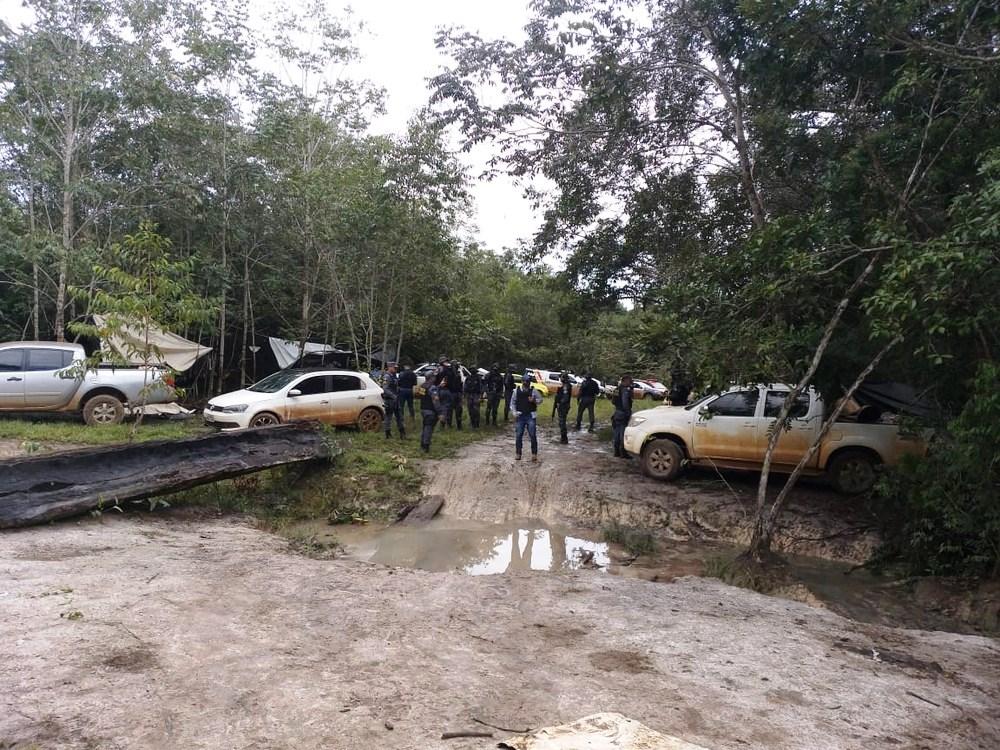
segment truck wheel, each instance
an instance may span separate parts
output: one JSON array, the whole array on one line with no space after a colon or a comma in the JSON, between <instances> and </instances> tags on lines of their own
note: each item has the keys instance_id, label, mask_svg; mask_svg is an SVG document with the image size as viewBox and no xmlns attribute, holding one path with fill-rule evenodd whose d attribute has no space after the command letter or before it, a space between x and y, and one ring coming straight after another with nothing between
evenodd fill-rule
<instances>
[{"instance_id":1,"label":"truck wheel","mask_svg":"<svg viewBox=\"0 0 1000 750\"><path fill-rule=\"evenodd\" d=\"M280 424L280 419L275 414L268 412L262 412L252 417L249 423L249 427L254 428L271 426Z\"/></svg>"},{"instance_id":2,"label":"truck wheel","mask_svg":"<svg viewBox=\"0 0 1000 750\"><path fill-rule=\"evenodd\" d=\"M684 458L680 447L670 439L656 439L651 441L643 448L640 463L641 469L646 476L663 481L671 481L679 474Z\"/></svg>"},{"instance_id":3,"label":"truck wheel","mask_svg":"<svg viewBox=\"0 0 1000 750\"><path fill-rule=\"evenodd\" d=\"M124 418L124 403L115 396L108 394L102 394L90 398L85 404L83 410L83 419L87 425L92 426L114 425L122 422Z\"/></svg>"},{"instance_id":4,"label":"truck wheel","mask_svg":"<svg viewBox=\"0 0 1000 750\"><path fill-rule=\"evenodd\" d=\"M828 467L828 474L834 489L841 494L855 495L865 493L873 487L877 479L877 462L870 454L859 451L845 451L834 456Z\"/></svg>"},{"instance_id":5,"label":"truck wheel","mask_svg":"<svg viewBox=\"0 0 1000 750\"><path fill-rule=\"evenodd\" d=\"M357 425L359 430L363 432L373 432L378 430L383 424L383 415L377 408L369 407L362 411L358 419Z\"/></svg>"}]
</instances>

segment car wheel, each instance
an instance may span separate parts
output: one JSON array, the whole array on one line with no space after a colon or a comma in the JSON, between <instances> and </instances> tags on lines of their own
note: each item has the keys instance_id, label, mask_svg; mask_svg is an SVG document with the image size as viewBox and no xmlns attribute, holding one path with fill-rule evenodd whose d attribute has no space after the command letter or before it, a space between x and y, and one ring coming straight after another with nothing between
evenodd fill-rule
<instances>
[{"instance_id":1,"label":"car wheel","mask_svg":"<svg viewBox=\"0 0 1000 750\"><path fill-rule=\"evenodd\" d=\"M124 404L118 397L108 394L102 394L90 398L86 403L83 409L83 417L86 424L92 426L114 425L122 422L124 418Z\"/></svg>"},{"instance_id":2,"label":"car wheel","mask_svg":"<svg viewBox=\"0 0 1000 750\"><path fill-rule=\"evenodd\" d=\"M369 407L363 410L359 416L357 424L359 430L363 432L373 432L378 430L381 426L383 422L383 415L377 408Z\"/></svg>"},{"instance_id":3,"label":"car wheel","mask_svg":"<svg viewBox=\"0 0 1000 750\"><path fill-rule=\"evenodd\" d=\"M671 481L680 473L684 459L682 450L676 443L668 439L653 439L643 448L640 463L641 469L646 476L663 481Z\"/></svg>"},{"instance_id":4,"label":"car wheel","mask_svg":"<svg viewBox=\"0 0 1000 750\"><path fill-rule=\"evenodd\" d=\"M834 456L828 467L828 474L835 490L841 494L854 495L865 493L873 487L877 479L877 462L875 458L867 453L859 451L845 451Z\"/></svg>"},{"instance_id":5,"label":"car wheel","mask_svg":"<svg viewBox=\"0 0 1000 750\"><path fill-rule=\"evenodd\" d=\"M269 412L261 412L261 413L254 415L249 422L249 427L254 428L272 426L280 424L280 420L278 416Z\"/></svg>"}]
</instances>

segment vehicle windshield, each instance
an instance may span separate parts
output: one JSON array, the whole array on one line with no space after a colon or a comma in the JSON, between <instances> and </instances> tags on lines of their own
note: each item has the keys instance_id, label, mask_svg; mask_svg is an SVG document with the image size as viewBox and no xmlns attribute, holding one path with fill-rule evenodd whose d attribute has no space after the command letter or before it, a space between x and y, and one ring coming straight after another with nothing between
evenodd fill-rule
<instances>
[{"instance_id":1,"label":"vehicle windshield","mask_svg":"<svg viewBox=\"0 0 1000 750\"><path fill-rule=\"evenodd\" d=\"M300 372L285 370L281 370L261 380L248 388L251 391L265 393L273 393L280 390L289 384L299 376Z\"/></svg>"},{"instance_id":2,"label":"vehicle windshield","mask_svg":"<svg viewBox=\"0 0 1000 750\"><path fill-rule=\"evenodd\" d=\"M683 407L687 410L690 410L702 404L709 399L712 398L720 394L714 393L710 393L689 404Z\"/></svg>"}]
</instances>

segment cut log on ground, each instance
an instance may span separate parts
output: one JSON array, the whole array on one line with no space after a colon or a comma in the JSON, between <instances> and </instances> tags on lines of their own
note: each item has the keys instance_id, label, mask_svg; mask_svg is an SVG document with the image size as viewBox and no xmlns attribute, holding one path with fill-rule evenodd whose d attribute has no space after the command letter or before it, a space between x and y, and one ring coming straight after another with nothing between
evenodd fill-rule
<instances>
[{"instance_id":1,"label":"cut log on ground","mask_svg":"<svg viewBox=\"0 0 1000 750\"><path fill-rule=\"evenodd\" d=\"M62 453L0 461L0 528L25 526L76 515L126 502L175 492L196 486L273 467L325 459L329 452L320 427L314 423L299 423L256 429L217 433L188 439L156 441L69 451Z\"/></svg>"},{"instance_id":2,"label":"cut log on ground","mask_svg":"<svg viewBox=\"0 0 1000 750\"><path fill-rule=\"evenodd\" d=\"M440 510L444 503L444 497L440 495L430 495L425 497L415 506L410 509L403 517L399 519L398 523L404 525L416 525L429 522Z\"/></svg>"}]
</instances>

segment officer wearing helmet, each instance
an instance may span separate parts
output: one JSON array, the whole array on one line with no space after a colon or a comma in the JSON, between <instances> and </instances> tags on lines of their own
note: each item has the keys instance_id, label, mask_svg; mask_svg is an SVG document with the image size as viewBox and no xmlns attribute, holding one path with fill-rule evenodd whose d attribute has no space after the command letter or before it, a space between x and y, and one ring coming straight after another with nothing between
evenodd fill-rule
<instances>
[{"instance_id":1,"label":"officer wearing helmet","mask_svg":"<svg viewBox=\"0 0 1000 750\"><path fill-rule=\"evenodd\" d=\"M560 376L560 385L555 395L552 413L552 420L558 412L559 417L560 441L563 444L568 444L567 418L571 407L572 399L572 382L567 372L563 371Z\"/></svg>"},{"instance_id":2,"label":"officer wearing helmet","mask_svg":"<svg viewBox=\"0 0 1000 750\"><path fill-rule=\"evenodd\" d=\"M534 378L530 373L526 372L523 377L520 387L515 389L508 404L516 419L515 444L516 453L515 460L521 460L522 456L523 436L525 431L529 433L532 461L537 461L538 446L536 424L537 408L543 401L543 397L532 386Z\"/></svg>"}]
</instances>

